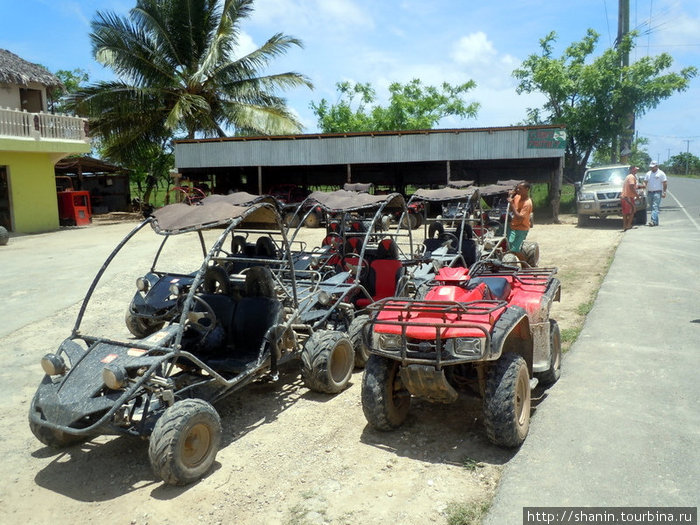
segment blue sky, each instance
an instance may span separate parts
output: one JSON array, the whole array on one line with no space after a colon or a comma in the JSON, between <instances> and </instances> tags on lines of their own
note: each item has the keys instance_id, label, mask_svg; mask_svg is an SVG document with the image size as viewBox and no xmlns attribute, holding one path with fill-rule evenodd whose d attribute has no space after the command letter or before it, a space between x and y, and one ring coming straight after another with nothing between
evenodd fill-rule
<instances>
[{"instance_id":1,"label":"blue sky","mask_svg":"<svg viewBox=\"0 0 700 525\"><path fill-rule=\"evenodd\" d=\"M337 101L336 82L344 80L372 83L381 101L387 99L387 86L394 81L403 83L419 77L424 84L438 85L444 81L454 84L473 79L478 85L466 98L481 104L477 119L445 119L439 126L444 128L516 125L524 120L526 108L541 105L543 98L538 95L516 95L512 72L528 55L539 51L539 40L552 30L558 33L557 57L565 46L582 38L589 27L600 33L600 50L613 44L617 30L617 0L562 0L558 2L533 0L493 0L489 3L464 0L256 0L254 14L242 24L241 52L257 47L275 33L282 32L300 38L305 45L274 61L267 73L294 71L307 75L315 85L315 90L300 89L285 93L289 106L298 114L308 133L318 131L316 120L308 105L313 101ZM135 0L0 0L0 46L30 61L43 64L51 70L83 68L93 80L110 78L110 73L92 59L88 25L97 10L111 10L124 15L135 4ZM630 26L642 32L631 58L668 52L674 57L674 71L689 65L700 67L700 3L696 0L630 0ZM700 157L700 78L694 78L688 91L673 96L636 121L639 134L649 139L648 153L660 161L687 150Z\"/></svg>"}]
</instances>

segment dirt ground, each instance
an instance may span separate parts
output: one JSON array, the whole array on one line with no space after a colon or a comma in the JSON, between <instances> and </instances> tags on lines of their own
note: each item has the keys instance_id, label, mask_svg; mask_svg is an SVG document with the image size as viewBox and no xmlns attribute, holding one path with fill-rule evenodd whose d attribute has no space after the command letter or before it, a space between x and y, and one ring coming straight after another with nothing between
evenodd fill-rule
<instances>
[{"instance_id":1,"label":"dirt ground","mask_svg":"<svg viewBox=\"0 0 700 525\"><path fill-rule=\"evenodd\" d=\"M491 446L485 435L478 401L467 400L444 406L415 401L405 425L393 433L374 432L366 423L360 403L361 370L354 373L349 389L333 397L307 391L295 366L285 369L277 383L255 383L215 406L223 418L224 438L214 469L205 479L186 487L168 487L155 478L148 465L147 442L123 437L105 437L59 452L44 447L32 436L27 423L27 408L42 374L38 360L69 334L77 312L77 304L1 338L5 366L0 371L3 471L0 487L0 524L50 524L98 523L143 525L195 523L210 524L405 524L446 523L453 504L479 504L489 501L495 491L504 465L518 452ZM555 305L552 316L558 320L565 336L579 328L622 234L617 219L587 229L576 228L574 216L562 216L563 224L537 224L528 237L541 245L541 266L557 266L562 284L561 302ZM88 228L100 228L103 220ZM123 316L124 304L116 309ZM313 239L320 230L307 234ZM61 292L48 288L46 294ZM34 259L26 264L42 264Z\"/></svg>"}]
</instances>

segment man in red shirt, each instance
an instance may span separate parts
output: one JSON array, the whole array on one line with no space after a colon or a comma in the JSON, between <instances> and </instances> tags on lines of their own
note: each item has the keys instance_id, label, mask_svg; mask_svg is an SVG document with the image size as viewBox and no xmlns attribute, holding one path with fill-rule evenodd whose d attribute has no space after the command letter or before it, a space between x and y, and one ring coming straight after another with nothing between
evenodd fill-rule
<instances>
[{"instance_id":1,"label":"man in red shirt","mask_svg":"<svg viewBox=\"0 0 700 525\"><path fill-rule=\"evenodd\" d=\"M511 211L513 215L509 225L508 240L509 251L514 252L521 260L525 257L521 252L523 242L527 236L531 225L530 219L533 206L529 194L531 186L529 182L524 182L519 184L508 198L511 207Z\"/></svg>"},{"instance_id":2,"label":"man in red shirt","mask_svg":"<svg viewBox=\"0 0 700 525\"><path fill-rule=\"evenodd\" d=\"M634 216L636 211L635 200L637 196L637 183L636 174L638 171L638 166L631 166L623 184L621 195L621 205L623 220L623 231L626 231L632 228Z\"/></svg>"}]
</instances>

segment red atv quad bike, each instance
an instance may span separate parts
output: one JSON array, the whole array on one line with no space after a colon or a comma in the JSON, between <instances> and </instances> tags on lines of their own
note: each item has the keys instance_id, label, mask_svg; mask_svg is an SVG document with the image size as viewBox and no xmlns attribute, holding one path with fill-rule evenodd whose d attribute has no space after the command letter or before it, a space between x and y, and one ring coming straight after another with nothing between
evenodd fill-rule
<instances>
[{"instance_id":1,"label":"red atv quad bike","mask_svg":"<svg viewBox=\"0 0 700 525\"><path fill-rule=\"evenodd\" d=\"M371 312L364 334L370 353L362 381L362 407L369 425L379 430L390 430L401 425L407 416L413 395L433 402L454 403L462 393L482 397L485 426L488 438L497 445L516 448L525 440L529 428L531 389L538 384L551 385L559 379L561 358L560 332L556 322L548 317L552 303L560 298L560 285L555 268L522 268L484 259L474 264L471 269L442 267L425 296L419 299L390 298L379 301L368 307Z\"/></svg>"}]
</instances>

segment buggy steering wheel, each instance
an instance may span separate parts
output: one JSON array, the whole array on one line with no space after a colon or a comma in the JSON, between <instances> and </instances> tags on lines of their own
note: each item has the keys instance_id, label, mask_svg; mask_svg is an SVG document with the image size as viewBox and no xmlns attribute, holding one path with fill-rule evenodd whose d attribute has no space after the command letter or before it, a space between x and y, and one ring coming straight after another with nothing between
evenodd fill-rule
<instances>
[{"instance_id":1,"label":"buggy steering wheel","mask_svg":"<svg viewBox=\"0 0 700 525\"><path fill-rule=\"evenodd\" d=\"M356 273L358 266L360 267L359 276L360 280L364 279L368 275L369 271L369 262L365 259L360 259L359 255L355 254L349 254L345 255L341 261L341 266L343 271L347 271L354 275Z\"/></svg>"},{"instance_id":2,"label":"buggy steering wheel","mask_svg":"<svg viewBox=\"0 0 700 525\"><path fill-rule=\"evenodd\" d=\"M217 318L212 308L205 300L194 294L194 300L204 308L205 312L190 310L187 315L186 322L186 326L190 326L200 334L202 340L204 340L214 329L217 325Z\"/></svg>"},{"instance_id":3,"label":"buggy steering wheel","mask_svg":"<svg viewBox=\"0 0 700 525\"><path fill-rule=\"evenodd\" d=\"M451 247L451 249L458 251L459 244L459 240L457 236L452 233L448 232L442 234L440 238L441 238L442 246L449 246L448 251Z\"/></svg>"}]
</instances>

